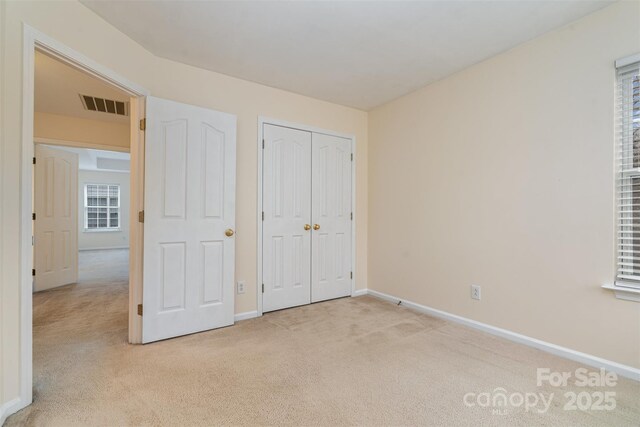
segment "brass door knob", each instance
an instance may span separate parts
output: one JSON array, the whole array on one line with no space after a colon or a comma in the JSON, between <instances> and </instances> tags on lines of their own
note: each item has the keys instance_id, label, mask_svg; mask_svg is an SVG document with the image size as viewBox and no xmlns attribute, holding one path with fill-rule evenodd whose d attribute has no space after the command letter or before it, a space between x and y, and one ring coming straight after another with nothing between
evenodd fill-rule
<instances>
[{"instance_id":1,"label":"brass door knob","mask_svg":"<svg viewBox=\"0 0 640 427\"><path fill-rule=\"evenodd\" d=\"M311 225L307 224L304 225L304 230L308 230L307 231L311 229Z\"/></svg>"},{"instance_id":2,"label":"brass door knob","mask_svg":"<svg viewBox=\"0 0 640 427\"><path fill-rule=\"evenodd\" d=\"M314 230L318 230L320 229L320 225L318 224L314 224L313 227Z\"/></svg>"},{"instance_id":3,"label":"brass door knob","mask_svg":"<svg viewBox=\"0 0 640 427\"><path fill-rule=\"evenodd\" d=\"M228 229L225 231L225 235L228 237L230 237L234 235L234 230L230 229Z\"/></svg>"}]
</instances>

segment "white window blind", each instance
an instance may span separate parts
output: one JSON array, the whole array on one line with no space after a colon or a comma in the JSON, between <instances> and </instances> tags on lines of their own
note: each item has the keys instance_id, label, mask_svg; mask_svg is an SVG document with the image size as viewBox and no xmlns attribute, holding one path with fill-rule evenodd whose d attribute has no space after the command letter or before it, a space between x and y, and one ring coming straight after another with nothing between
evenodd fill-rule
<instances>
[{"instance_id":1,"label":"white window blind","mask_svg":"<svg viewBox=\"0 0 640 427\"><path fill-rule=\"evenodd\" d=\"M640 287L640 61L617 69L617 94L616 98L617 116L616 120L617 156L617 270L616 285L623 286Z\"/></svg>"},{"instance_id":2,"label":"white window blind","mask_svg":"<svg viewBox=\"0 0 640 427\"><path fill-rule=\"evenodd\" d=\"M119 185L111 184L85 184L85 229L98 231L101 230L113 230L120 228L120 189Z\"/></svg>"}]
</instances>

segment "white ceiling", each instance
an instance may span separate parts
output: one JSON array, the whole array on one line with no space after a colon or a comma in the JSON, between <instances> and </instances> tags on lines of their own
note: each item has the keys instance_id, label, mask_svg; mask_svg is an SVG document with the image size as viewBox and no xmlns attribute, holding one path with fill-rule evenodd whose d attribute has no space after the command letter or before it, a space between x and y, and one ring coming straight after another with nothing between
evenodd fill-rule
<instances>
[{"instance_id":1,"label":"white ceiling","mask_svg":"<svg viewBox=\"0 0 640 427\"><path fill-rule=\"evenodd\" d=\"M130 118L102 112L85 110L79 94L95 96L107 99L129 102L129 95L91 76L37 51L35 58L35 111L40 112L64 115L88 119L125 123L129 122Z\"/></svg>"},{"instance_id":2,"label":"white ceiling","mask_svg":"<svg viewBox=\"0 0 640 427\"><path fill-rule=\"evenodd\" d=\"M130 154L128 153L81 148L60 146L49 146L52 148L58 149L74 153L78 155L80 170L98 171L115 172L130 172Z\"/></svg>"},{"instance_id":3,"label":"white ceiling","mask_svg":"<svg viewBox=\"0 0 640 427\"><path fill-rule=\"evenodd\" d=\"M444 77L608 5L614 1L566 0L529 1L523 0L497 1L304 1L296 2L274 1L111 1L81 0L86 6L156 55L225 74L344 105L368 110Z\"/></svg>"}]
</instances>

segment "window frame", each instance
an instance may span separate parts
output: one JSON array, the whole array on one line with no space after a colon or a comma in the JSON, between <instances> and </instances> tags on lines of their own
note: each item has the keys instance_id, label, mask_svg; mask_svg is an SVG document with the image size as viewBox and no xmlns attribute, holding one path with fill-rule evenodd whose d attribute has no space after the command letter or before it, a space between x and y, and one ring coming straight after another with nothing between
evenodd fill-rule
<instances>
[{"instance_id":1,"label":"window frame","mask_svg":"<svg viewBox=\"0 0 640 427\"><path fill-rule=\"evenodd\" d=\"M102 183L86 182L84 185L84 195L83 200L84 212L83 231L91 233L94 232L116 232L121 231L121 191L120 184L114 183ZM97 194L99 187L107 187L107 203L105 206L95 205L89 205L88 200L88 188L95 185ZM106 209L107 213L107 227L99 227L99 222L96 216L96 227L89 227L89 209ZM117 206L109 206L110 192L112 187L117 187ZM111 214L114 210L117 214L117 226L111 226Z\"/></svg>"},{"instance_id":2,"label":"window frame","mask_svg":"<svg viewBox=\"0 0 640 427\"><path fill-rule=\"evenodd\" d=\"M615 232L615 269L614 286L605 288L616 291L616 296L622 298L618 293L632 294L633 300L637 300L640 293L640 278L640 274L627 273L628 266L620 266L627 262L625 257L631 257L632 271L635 256L640 255L640 249L635 249L635 239L640 237L640 229L636 229L637 219L635 208L639 205L633 194L623 196L622 192L635 192L634 187L639 184L634 183L640 176L640 165L636 166L640 153L635 136L636 131L640 132L640 128L636 125L640 120L634 113L634 104L637 87L634 91L634 79L636 85L640 84L640 54L616 61L615 125L615 183L616 187L615 210L615 219L616 223ZM628 88L631 98L627 100L624 96L623 80L628 72L637 73L636 77L630 80L632 87ZM621 247L630 245L630 238L633 243L632 249ZM625 101L629 101L632 106L625 105ZM632 251L630 255L622 253Z\"/></svg>"}]
</instances>

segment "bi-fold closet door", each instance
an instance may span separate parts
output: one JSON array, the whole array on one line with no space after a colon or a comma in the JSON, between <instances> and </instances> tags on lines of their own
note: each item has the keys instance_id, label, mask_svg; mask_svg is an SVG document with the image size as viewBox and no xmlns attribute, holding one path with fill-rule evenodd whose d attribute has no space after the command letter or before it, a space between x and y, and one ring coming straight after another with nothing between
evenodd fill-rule
<instances>
[{"instance_id":1,"label":"bi-fold closet door","mask_svg":"<svg viewBox=\"0 0 640 427\"><path fill-rule=\"evenodd\" d=\"M269 124L264 124L263 181L263 312L271 311L351 295L352 216L352 152L350 139Z\"/></svg>"}]
</instances>

